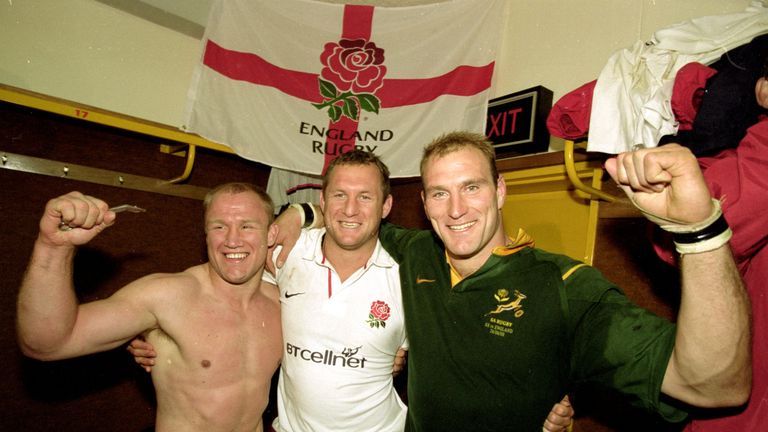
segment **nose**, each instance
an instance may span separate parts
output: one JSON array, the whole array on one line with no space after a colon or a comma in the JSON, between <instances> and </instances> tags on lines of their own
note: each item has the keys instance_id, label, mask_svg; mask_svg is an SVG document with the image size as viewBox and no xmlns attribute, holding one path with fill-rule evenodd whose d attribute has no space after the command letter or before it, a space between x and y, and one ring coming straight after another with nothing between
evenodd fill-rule
<instances>
[{"instance_id":1,"label":"nose","mask_svg":"<svg viewBox=\"0 0 768 432\"><path fill-rule=\"evenodd\" d=\"M450 217L454 219L458 219L463 216L466 212L467 207L463 199L460 194L451 194L449 198L449 213Z\"/></svg>"},{"instance_id":2,"label":"nose","mask_svg":"<svg viewBox=\"0 0 768 432\"><path fill-rule=\"evenodd\" d=\"M238 248L241 244L240 239L239 230L235 229L227 230L224 245L229 248Z\"/></svg>"},{"instance_id":3,"label":"nose","mask_svg":"<svg viewBox=\"0 0 768 432\"><path fill-rule=\"evenodd\" d=\"M344 214L347 216L354 216L358 211L358 203L356 199L354 198L351 198L347 199L344 205Z\"/></svg>"}]
</instances>

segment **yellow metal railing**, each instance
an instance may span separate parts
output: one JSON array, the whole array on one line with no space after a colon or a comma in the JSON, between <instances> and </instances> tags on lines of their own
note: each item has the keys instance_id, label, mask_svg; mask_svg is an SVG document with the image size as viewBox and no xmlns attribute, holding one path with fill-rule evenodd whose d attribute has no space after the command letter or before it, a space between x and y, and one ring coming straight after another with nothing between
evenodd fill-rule
<instances>
[{"instance_id":1,"label":"yellow metal railing","mask_svg":"<svg viewBox=\"0 0 768 432\"><path fill-rule=\"evenodd\" d=\"M596 240L599 205L600 200L574 187L562 162L549 165L519 168L502 171L507 190L506 201L502 212L504 216L505 230L509 235L514 235L518 228L522 228L532 235L536 242L536 246L552 252L562 253L592 265ZM581 183L588 180L594 190L599 188L602 176L602 170L599 161L581 161L573 164L572 170Z\"/></svg>"},{"instance_id":2,"label":"yellow metal railing","mask_svg":"<svg viewBox=\"0 0 768 432\"><path fill-rule=\"evenodd\" d=\"M15 104L50 112L86 121L123 129L180 143L188 146L185 169L181 175L167 181L171 183L178 183L188 180L194 165L197 146L228 153L235 153L228 147L205 139L197 135L184 132L174 127L108 111L94 107L9 86L0 84L0 100Z\"/></svg>"},{"instance_id":3,"label":"yellow metal railing","mask_svg":"<svg viewBox=\"0 0 768 432\"><path fill-rule=\"evenodd\" d=\"M615 202L618 198L612 195L590 186L586 185L580 180L575 168L574 155L575 142L566 139L564 150L564 162L567 175L569 179L575 188L590 195L595 199L601 199L608 202Z\"/></svg>"}]
</instances>

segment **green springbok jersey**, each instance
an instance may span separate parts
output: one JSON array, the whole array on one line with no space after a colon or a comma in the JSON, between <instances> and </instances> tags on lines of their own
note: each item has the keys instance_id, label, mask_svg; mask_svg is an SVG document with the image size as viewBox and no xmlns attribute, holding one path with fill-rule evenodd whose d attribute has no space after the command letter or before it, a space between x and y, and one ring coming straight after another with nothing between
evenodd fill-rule
<instances>
[{"instance_id":1,"label":"green springbok jersey","mask_svg":"<svg viewBox=\"0 0 768 432\"><path fill-rule=\"evenodd\" d=\"M660 401L660 388L674 343L675 329L673 324L633 304L595 269L565 256L548 253L532 247L498 249L478 271L452 286L451 272L442 243L432 232L404 229L383 223L380 234L381 243L399 263L407 334L410 341L408 368L408 431L539 431L552 406L577 386L587 383L614 389L626 394L632 404L657 412L669 421L681 421L687 414Z\"/></svg>"}]
</instances>

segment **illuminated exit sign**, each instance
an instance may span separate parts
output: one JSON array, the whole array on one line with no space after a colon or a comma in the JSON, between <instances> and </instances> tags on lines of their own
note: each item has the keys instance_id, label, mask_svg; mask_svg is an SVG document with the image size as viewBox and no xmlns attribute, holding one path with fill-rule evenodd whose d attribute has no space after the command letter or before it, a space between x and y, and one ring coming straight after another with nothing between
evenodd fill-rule
<instances>
[{"instance_id":1,"label":"illuminated exit sign","mask_svg":"<svg viewBox=\"0 0 768 432\"><path fill-rule=\"evenodd\" d=\"M552 91L541 86L532 88L490 100L487 114L486 135L493 144L499 158L508 157L547 151L549 143L549 135L546 125L546 119L552 106Z\"/></svg>"}]
</instances>

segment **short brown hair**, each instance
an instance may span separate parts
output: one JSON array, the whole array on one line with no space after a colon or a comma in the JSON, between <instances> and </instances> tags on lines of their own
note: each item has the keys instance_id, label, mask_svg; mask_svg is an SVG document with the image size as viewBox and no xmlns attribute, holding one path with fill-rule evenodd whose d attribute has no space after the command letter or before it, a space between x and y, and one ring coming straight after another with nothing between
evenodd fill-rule
<instances>
[{"instance_id":1,"label":"short brown hair","mask_svg":"<svg viewBox=\"0 0 768 432\"><path fill-rule=\"evenodd\" d=\"M322 190L325 191L332 171L338 166L344 165L357 166L373 165L377 168L381 176L381 186L384 198L391 194L390 177L390 173L388 168L381 160L378 156L371 152L357 149L350 151L342 154L333 159L328 166L323 177Z\"/></svg>"},{"instance_id":2,"label":"short brown hair","mask_svg":"<svg viewBox=\"0 0 768 432\"><path fill-rule=\"evenodd\" d=\"M462 131L455 131L441 136L432 141L429 145L424 148L423 156L421 162L420 171L423 178L428 159L433 158L442 157L454 152L467 148L477 149L485 157L489 164L489 171L494 181L499 177L496 165L495 151L490 141L484 135L477 133Z\"/></svg>"},{"instance_id":3,"label":"short brown hair","mask_svg":"<svg viewBox=\"0 0 768 432\"><path fill-rule=\"evenodd\" d=\"M236 194L247 192L251 192L257 195L263 203L268 216L269 223L272 223L274 219L274 205L271 198L262 187L254 184L241 182L231 182L229 183L221 184L210 190L206 195L203 202L204 210L204 214L206 214L215 196L221 193Z\"/></svg>"}]
</instances>

